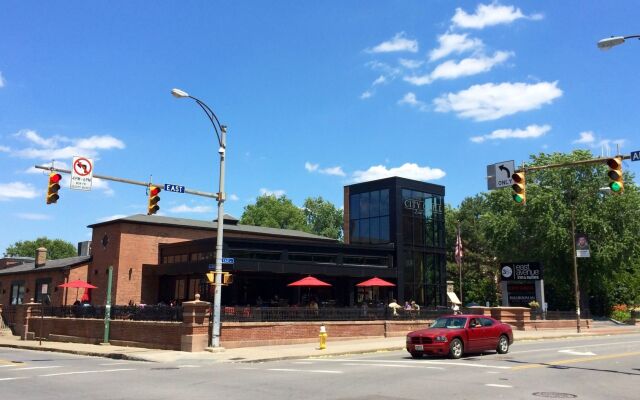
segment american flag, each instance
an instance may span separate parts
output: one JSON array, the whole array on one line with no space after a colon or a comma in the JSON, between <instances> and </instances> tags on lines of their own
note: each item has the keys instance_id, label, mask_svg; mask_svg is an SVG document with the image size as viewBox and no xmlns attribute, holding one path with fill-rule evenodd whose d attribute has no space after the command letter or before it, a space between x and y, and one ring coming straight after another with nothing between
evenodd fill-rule
<instances>
[{"instance_id":1,"label":"american flag","mask_svg":"<svg viewBox=\"0 0 640 400\"><path fill-rule=\"evenodd\" d=\"M460 234L460 230L458 226L457 233L455 249L455 259L457 264L461 264L463 256L463 249L462 242Z\"/></svg>"}]
</instances>

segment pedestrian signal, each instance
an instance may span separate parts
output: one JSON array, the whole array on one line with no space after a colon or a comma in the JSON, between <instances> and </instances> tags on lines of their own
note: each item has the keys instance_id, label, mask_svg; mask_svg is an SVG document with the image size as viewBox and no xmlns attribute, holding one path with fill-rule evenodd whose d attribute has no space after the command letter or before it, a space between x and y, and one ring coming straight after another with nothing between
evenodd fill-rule
<instances>
[{"instance_id":1,"label":"pedestrian signal","mask_svg":"<svg viewBox=\"0 0 640 400\"><path fill-rule=\"evenodd\" d=\"M223 285L229 285L233 283L233 276L232 274L228 272L224 272L223 275Z\"/></svg>"},{"instance_id":2,"label":"pedestrian signal","mask_svg":"<svg viewBox=\"0 0 640 400\"><path fill-rule=\"evenodd\" d=\"M49 177L47 193L46 198L46 204L52 204L56 203L59 198L58 192L60 188L61 175L57 173L50 173Z\"/></svg>"},{"instance_id":3,"label":"pedestrian signal","mask_svg":"<svg viewBox=\"0 0 640 400\"><path fill-rule=\"evenodd\" d=\"M512 186L513 192L512 197L516 203L521 204L526 204L526 179L524 171L517 171L511 176L514 183Z\"/></svg>"},{"instance_id":4,"label":"pedestrian signal","mask_svg":"<svg viewBox=\"0 0 640 400\"><path fill-rule=\"evenodd\" d=\"M215 276L214 272L207 272L206 275L208 282L211 283L211 284L215 282Z\"/></svg>"},{"instance_id":5,"label":"pedestrian signal","mask_svg":"<svg viewBox=\"0 0 640 400\"><path fill-rule=\"evenodd\" d=\"M622 168L622 157L617 156L607 160L607 164L609 168L608 175L610 180L609 187L613 193L622 193L624 190L624 186Z\"/></svg>"},{"instance_id":6,"label":"pedestrian signal","mask_svg":"<svg viewBox=\"0 0 640 400\"><path fill-rule=\"evenodd\" d=\"M156 186L150 185L149 187L148 210L148 215L152 215L156 213L160 208L158 202L159 204L160 199L159 194L162 190L160 188Z\"/></svg>"}]
</instances>

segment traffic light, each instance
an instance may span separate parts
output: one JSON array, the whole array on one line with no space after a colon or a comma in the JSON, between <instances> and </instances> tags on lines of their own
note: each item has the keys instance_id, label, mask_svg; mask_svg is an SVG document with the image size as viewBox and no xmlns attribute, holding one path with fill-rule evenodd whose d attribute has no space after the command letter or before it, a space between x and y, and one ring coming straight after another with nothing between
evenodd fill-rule
<instances>
[{"instance_id":1,"label":"traffic light","mask_svg":"<svg viewBox=\"0 0 640 400\"><path fill-rule=\"evenodd\" d=\"M227 272L223 272L223 280L222 284L225 285L229 285L233 283L233 276L231 273Z\"/></svg>"},{"instance_id":2,"label":"traffic light","mask_svg":"<svg viewBox=\"0 0 640 400\"><path fill-rule=\"evenodd\" d=\"M607 160L607 164L609 168L608 175L610 179L609 187L613 193L622 193L624 190L623 176L622 169L622 157L617 156Z\"/></svg>"},{"instance_id":3,"label":"traffic light","mask_svg":"<svg viewBox=\"0 0 640 400\"><path fill-rule=\"evenodd\" d=\"M207 272L206 275L208 282L211 284L215 283L215 276L214 272Z\"/></svg>"},{"instance_id":4,"label":"traffic light","mask_svg":"<svg viewBox=\"0 0 640 400\"><path fill-rule=\"evenodd\" d=\"M150 215L155 214L160 208L158 204L160 200L159 194L162 190L160 188L156 186L150 185L149 188L148 209L148 213L146 214Z\"/></svg>"},{"instance_id":5,"label":"traffic light","mask_svg":"<svg viewBox=\"0 0 640 400\"><path fill-rule=\"evenodd\" d=\"M526 204L526 180L524 171L517 171L512 175L512 179L514 182L512 186L514 192L512 195L512 197L516 203L521 204Z\"/></svg>"},{"instance_id":6,"label":"traffic light","mask_svg":"<svg viewBox=\"0 0 640 400\"><path fill-rule=\"evenodd\" d=\"M56 203L59 198L58 192L60 188L61 174L51 172L49 176L48 186L46 198L46 204L52 204Z\"/></svg>"}]
</instances>

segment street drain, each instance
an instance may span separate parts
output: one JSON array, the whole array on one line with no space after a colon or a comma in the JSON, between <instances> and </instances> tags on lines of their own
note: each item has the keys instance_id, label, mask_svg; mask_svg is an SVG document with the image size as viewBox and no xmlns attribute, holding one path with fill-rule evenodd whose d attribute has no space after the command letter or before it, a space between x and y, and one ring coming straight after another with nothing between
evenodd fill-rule
<instances>
[{"instance_id":1,"label":"street drain","mask_svg":"<svg viewBox=\"0 0 640 400\"><path fill-rule=\"evenodd\" d=\"M535 392L531 394L534 396L548 398L577 398L578 396L574 394L557 392Z\"/></svg>"}]
</instances>

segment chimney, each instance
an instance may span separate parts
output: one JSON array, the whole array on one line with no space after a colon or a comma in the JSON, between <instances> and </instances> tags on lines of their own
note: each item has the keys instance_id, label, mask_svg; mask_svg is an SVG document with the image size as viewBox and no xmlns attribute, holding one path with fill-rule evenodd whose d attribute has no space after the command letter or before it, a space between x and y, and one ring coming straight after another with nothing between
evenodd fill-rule
<instances>
[{"instance_id":1,"label":"chimney","mask_svg":"<svg viewBox=\"0 0 640 400\"><path fill-rule=\"evenodd\" d=\"M39 247L41 248L36 249L35 266L37 268L45 265L46 264L47 256L47 249L43 247Z\"/></svg>"}]
</instances>

